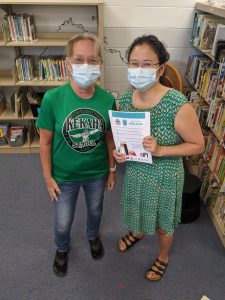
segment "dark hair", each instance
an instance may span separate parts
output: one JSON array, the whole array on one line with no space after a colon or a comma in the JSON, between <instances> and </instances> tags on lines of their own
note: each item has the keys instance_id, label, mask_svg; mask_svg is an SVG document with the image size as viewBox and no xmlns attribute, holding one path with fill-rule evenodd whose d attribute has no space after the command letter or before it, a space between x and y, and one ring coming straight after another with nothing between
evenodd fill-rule
<instances>
[{"instance_id":1,"label":"dark hair","mask_svg":"<svg viewBox=\"0 0 225 300\"><path fill-rule=\"evenodd\" d=\"M169 60L170 56L170 55L167 51L164 45L161 41L159 41L157 37L153 35L143 35L143 36L136 38L127 50L126 55L128 62L129 62L131 53L136 46L146 44L155 52L158 57L160 65L165 63Z\"/></svg>"}]
</instances>

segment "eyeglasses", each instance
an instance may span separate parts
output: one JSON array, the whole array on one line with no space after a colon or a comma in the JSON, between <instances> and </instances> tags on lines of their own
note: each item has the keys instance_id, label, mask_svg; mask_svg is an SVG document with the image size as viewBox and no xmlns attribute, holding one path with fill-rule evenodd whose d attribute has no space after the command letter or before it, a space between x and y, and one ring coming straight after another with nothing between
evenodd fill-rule
<instances>
[{"instance_id":1,"label":"eyeglasses","mask_svg":"<svg viewBox=\"0 0 225 300\"><path fill-rule=\"evenodd\" d=\"M140 67L145 68L149 68L159 65L159 63L152 63L152 61L148 60L141 61L135 60L131 60L128 62L128 66L131 68L138 68Z\"/></svg>"},{"instance_id":2,"label":"eyeglasses","mask_svg":"<svg viewBox=\"0 0 225 300\"><path fill-rule=\"evenodd\" d=\"M86 63L90 65L99 65L101 63L101 59L98 57L88 57L86 58L82 56L72 56L74 57L69 57L68 59L71 64L84 64Z\"/></svg>"}]
</instances>

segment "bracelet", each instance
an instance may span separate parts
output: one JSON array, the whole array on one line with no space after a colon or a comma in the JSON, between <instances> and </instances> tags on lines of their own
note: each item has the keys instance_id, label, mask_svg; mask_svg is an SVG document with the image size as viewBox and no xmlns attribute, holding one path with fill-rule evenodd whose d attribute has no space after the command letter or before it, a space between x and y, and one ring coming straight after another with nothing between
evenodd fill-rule
<instances>
[{"instance_id":1,"label":"bracelet","mask_svg":"<svg viewBox=\"0 0 225 300\"><path fill-rule=\"evenodd\" d=\"M110 172L115 172L116 170L116 164L113 168L109 168Z\"/></svg>"}]
</instances>

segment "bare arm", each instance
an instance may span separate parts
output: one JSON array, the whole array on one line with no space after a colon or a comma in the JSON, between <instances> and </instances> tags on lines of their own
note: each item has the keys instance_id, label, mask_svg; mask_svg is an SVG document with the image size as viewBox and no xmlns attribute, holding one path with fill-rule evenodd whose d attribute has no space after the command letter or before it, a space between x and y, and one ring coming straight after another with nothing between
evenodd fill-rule
<instances>
[{"instance_id":1,"label":"bare arm","mask_svg":"<svg viewBox=\"0 0 225 300\"><path fill-rule=\"evenodd\" d=\"M159 146L156 140L152 137L146 137L143 142L143 145L146 150L151 152L154 156L189 156L199 154L204 151L205 145L203 135L199 123L197 116L193 107L187 103L182 106L176 115L174 124L176 132L180 135L184 142L182 144L171 146Z\"/></svg>"},{"instance_id":2,"label":"bare arm","mask_svg":"<svg viewBox=\"0 0 225 300\"><path fill-rule=\"evenodd\" d=\"M105 137L106 139L108 154L109 166L110 168L114 168L116 163L115 164L115 160L113 156L113 151L115 148L114 139L113 141L112 131L110 130L108 130ZM108 191L109 190L113 189L113 188L115 184L115 171L111 171L110 170L108 179L107 184Z\"/></svg>"},{"instance_id":3,"label":"bare arm","mask_svg":"<svg viewBox=\"0 0 225 300\"><path fill-rule=\"evenodd\" d=\"M44 178L46 182L47 187L52 200L56 200L57 202L57 195L60 191L59 187L55 181L52 176L52 157L51 153L53 136L54 133L50 131L43 129L39 128L40 134L40 155L43 173Z\"/></svg>"}]
</instances>

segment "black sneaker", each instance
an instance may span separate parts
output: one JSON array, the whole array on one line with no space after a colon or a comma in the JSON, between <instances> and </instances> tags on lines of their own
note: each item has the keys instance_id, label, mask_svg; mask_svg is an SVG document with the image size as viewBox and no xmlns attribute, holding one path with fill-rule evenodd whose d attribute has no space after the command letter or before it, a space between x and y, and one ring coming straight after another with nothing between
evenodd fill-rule
<instances>
[{"instance_id":1,"label":"black sneaker","mask_svg":"<svg viewBox=\"0 0 225 300\"><path fill-rule=\"evenodd\" d=\"M89 240L90 247L91 251L92 257L97 260L102 258L104 255L104 249L101 241L99 237L97 237L97 238L93 240Z\"/></svg>"},{"instance_id":2,"label":"black sneaker","mask_svg":"<svg viewBox=\"0 0 225 300\"><path fill-rule=\"evenodd\" d=\"M54 273L58 276L65 276L67 274L68 264L68 252L59 252L57 249L55 256L53 267L53 269Z\"/></svg>"}]
</instances>

